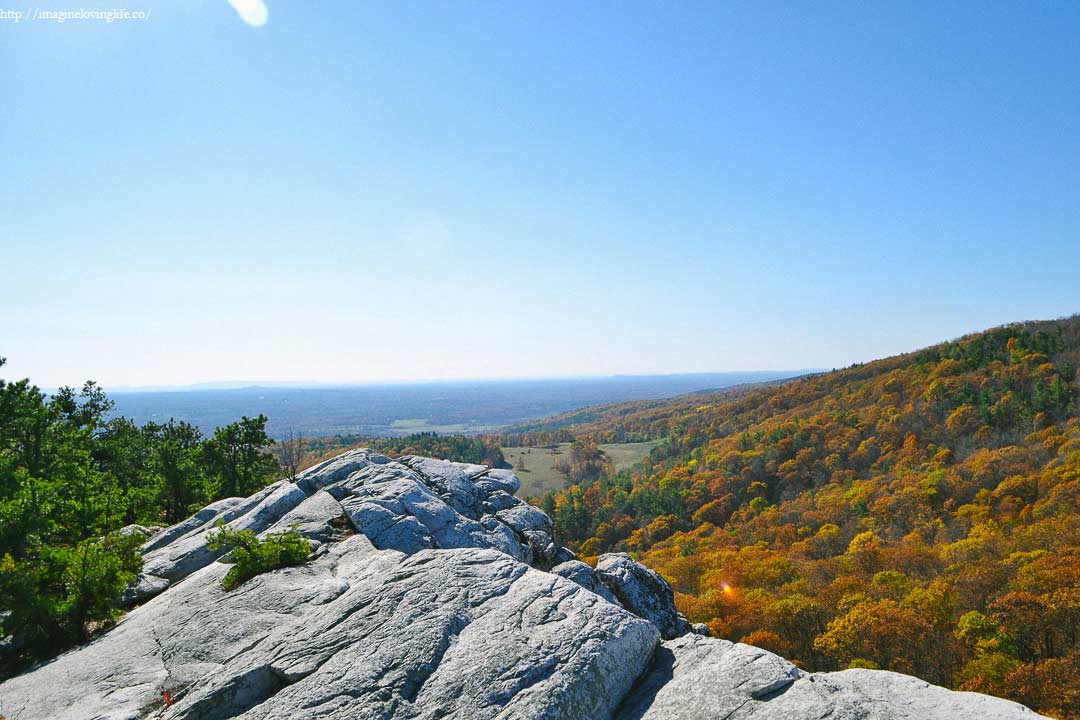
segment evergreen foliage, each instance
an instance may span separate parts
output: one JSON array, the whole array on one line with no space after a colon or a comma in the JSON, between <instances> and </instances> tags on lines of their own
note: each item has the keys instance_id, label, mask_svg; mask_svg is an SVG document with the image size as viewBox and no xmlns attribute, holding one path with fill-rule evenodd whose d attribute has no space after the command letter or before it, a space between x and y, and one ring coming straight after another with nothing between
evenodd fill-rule
<instances>
[{"instance_id":1,"label":"evergreen foliage","mask_svg":"<svg viewBox=\"0 0 1080 720\"><path fill-rule=\"evenodd\" d=\"M222 561L234 564L222 580L222 587L226 590L232 590L257 575L279 568L299 565L305 562L312 552L311 543L295 531L278 534L271 534L261 541L251 530L236 530L223 526L208 536L208 546L213 550L227 550L228 554Z\"/></svg>"},{"instance_id":2,"label":"evergreen foliage","mask_svg":"<svg viewBox=\"0 0 1080 720\"><path fill-rule=\"evenodd\" d=\"M211 501L235 493L251 494L277 475L276 461L262 451L270 442L265 433L266 417L245 418L215 432L214 437L206 441L194 426L177 421L139 426L124 417L111 417L112 403L95 383L87 383L78 391L66 387L49 396L26 380L11 382L0 380L0 630L5 637L0 646L0 678L89 638L97 630L119 617L121 595L141 569L140 547L144 539L140 532L119 532L126 524L156 525L176 523Z\"/></svg>"}]
</instances>

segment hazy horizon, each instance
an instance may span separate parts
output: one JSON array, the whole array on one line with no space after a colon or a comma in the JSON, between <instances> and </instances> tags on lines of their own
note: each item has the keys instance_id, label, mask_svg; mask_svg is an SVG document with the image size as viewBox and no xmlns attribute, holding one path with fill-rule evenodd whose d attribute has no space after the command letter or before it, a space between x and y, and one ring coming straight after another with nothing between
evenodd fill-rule
<instances>
[{"instance_id":1,"label":"hazy horizon","mask_svg":"<svg viewBox=\"0 0 1080 720\"><path fill-rule=\"evenodd\" d=\"M109 393L115 404L114 412L140 424L175 419L192 423L206 434L242 416L267 415L267 432L273 437L283 437L291 431L310 436L357 434L373 436L408 435L417 432L466 433L489 432L525 421L533 421L571 410L617 402L660 399L756 383L785 380L800 374L794 371L639 376L632 375L568 379L529 379L356 385L211 387L163 389Z\"/></svg>"},{"instance_id":2,"label":"hazy horizon","mask_svg":"<svg viewBox=\"0 0 1080 720\"><path fill-rule=\"evenodd\" d=\"M642 378L700 378L759 374L782 375L789 377L826 371L820 368L807 368L799 369L787 368L774 370L739 370L672 373L617 373L601 375L529 376L437 378L389 378L364 381L260 380L213 380L177 385L101 386L112 392L158 392L208 389L215 390L258 388L326 389L377 386L443 384L469 384L562 381L594 381Z\"/></svg>"}]
</instances>

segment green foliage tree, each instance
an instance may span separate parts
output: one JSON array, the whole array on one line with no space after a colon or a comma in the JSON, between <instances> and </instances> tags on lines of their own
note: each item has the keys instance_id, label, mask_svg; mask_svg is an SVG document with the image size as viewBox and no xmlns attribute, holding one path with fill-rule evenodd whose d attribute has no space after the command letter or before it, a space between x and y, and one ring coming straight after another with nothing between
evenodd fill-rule
<instances>
[{"instance_id":1,"label":"green foliage tree","mask_svg":"<svg viewBox=\"0 0 1080 720\"><path fill-rule=\"evenodd\" d=\"M235 480L234 489L251 493L273 474L273 459L260 451L267 443L264 430L265 418L245 419L217 435L218 444L208 453L198 429L180 422L139 426L122 417L110 417L112 403L98 386L88 382L79 390L64 387L49 396L26 380L11 382L0 380L0 634L8 637L0 647L0 678L85 639L117 617L123 592L141 569L140 547L144 537L138 532L118 532L125 525L176 522L209 500L206 459L226 456L233 464L219 461L212 469ZM239 439L224 452L218 452L234 438Z\"/></svg>"},{"instance_id":2,"label":"green foliage tree","mask_svg":"<svg viewBox=\"0 0 1080 720\"><path fill-rule=\"evenodd\" d=\"M198 428L186 422L170 420L167 424L157 427L151 465L160 481L158 500L158 505L162 508L163 520L170 524L179 522L200 506L205 505L211 498L201 463L203 455L203 438Z\"/></svg>"},{"instance_id":3,"label":"green foliage tree","mask_svg":"<svg viewBox=\"0 0 1080 720\"><path fill-rule=\"evenodd\" d=\"M108 419L97 432L93 445L92 456L99 471L113 480L120 505L121 521L129 524L151 515L156 504L158 491L154 482L150 481L153 442L157 426L152 424L140 427L126 417Z\"/></svg>"},{"instance_id":4,"label":"green foliage tree","mask_svg":"<svg viewBox=\"0 0 1080 720\"><path fill-rule=\"evenodd\" d=\"M64 574L64 582L67 593L60 608L73 638L83 641L89 638L89 622L114 620L119 613L118 599L136 577L142 566L142 559L138 551L144 539L137 533L112 532L102 538L81 541L69 554Z\"/></svg>"},{"instance_id":5,"label":"green foliage tree","mask_svg":"<svg viewBox=\"0 0 1080 720\"><path fill-rule=\"evenodd\" d=\"M245 416L239 421L216 429L212 438L205 442L203 449L204 462L214 486L214 495L216 499L228 497L249 495L264 486L281 470L272 454L264 451L274 442L265 432L267 417L261 414L254 418Z\"/></svg>"}]
</instances>

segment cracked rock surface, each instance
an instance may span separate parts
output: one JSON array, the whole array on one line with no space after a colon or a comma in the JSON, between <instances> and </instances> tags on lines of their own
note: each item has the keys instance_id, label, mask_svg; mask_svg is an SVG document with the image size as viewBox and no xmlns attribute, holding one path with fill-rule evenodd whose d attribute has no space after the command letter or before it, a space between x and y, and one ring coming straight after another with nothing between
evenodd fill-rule
<instances>
[{"instance_id":1,"label":"cracked rock surface","mask_svg":"<svg viewBox=\"0 0 1080 720\"><path fill-rule=\"evenodd\" d=\"M669 584L656 572L636 562L627 553L610 553L599 556L595 573L623 607L637 615L650 621L658 628L665 639L677 637L690 631L689 623L675 609L673 591Z\"/></svg>"},{"instance_id":2,"label":"cracked rock surface","mask_svg":"<svg viewBox=\"0 0 1080 720\"><path fill-rule=\"evenodd\" d=\"M760 648L690 633L659 645L651 665L614 715L616 720L667 720L671 718L710 720L893 720L987 720L991 719L1034 720L1043 717L1019 704L981 694L950 691L907 675L877 670L846 670L841 672L812 674L804 672L782 658Z\"/></svg>"},{"instance_id":3,"label":"cracked rock surface","mask_svg":"<svg viewBox=\"0 0 1080 720\"><path fill-rule=\"evenodd\" d=\"M1023 706L972 693L956 693L895 673L855 670L810 676L765 650L696 635L676 611L670 585L623 553L602 556L595 570L554 543L550 518L513 496L520 484L512 472L418 457L391 458L356 449L303 472L295 484L281 481L250 497L221 500L167 529L130 528L146 537L143 573L124 598L135 609L104 635L0 685L5 715L22 720L139 720L445 718L658 719L739 718L1038 718ZM206 535L219 523L263 534L294 529L312 541L314 552L306 564L259 575L227 593L219 584L229 568L206 544ZM175 702L165 706L161 692L168 691Z\"/></svg>"}]
</instances>

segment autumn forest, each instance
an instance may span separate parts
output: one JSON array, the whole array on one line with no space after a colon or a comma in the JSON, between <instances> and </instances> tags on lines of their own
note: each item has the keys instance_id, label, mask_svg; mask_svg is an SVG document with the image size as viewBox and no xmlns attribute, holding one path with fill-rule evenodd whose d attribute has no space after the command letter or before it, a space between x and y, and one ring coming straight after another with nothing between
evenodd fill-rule
<instances>
[{"instance_id":1,"label":"autumn forest","mask_svg":"<svg viewBox=\"0 0 1080 720\"><path fill-rule=\"evenodd\" d=\"M934 683L1007 697L1058 718L1080 718L1080 424L1078 420L1077 367L1080 363L1080 316L1058 321L1010 325L912 353L784 383L662 401L607 406L516 429L506 440L534 446L574 437L572 485L536 499L554 519L559 538L588 559L611 550L628 550L673 584L678 605L691 621L706 622L715 635L768 648L813 671L865 666L913 674ZM597 443L664 438L636 472L612 473L596 450Z\"/></svg>"}]
</instances>

